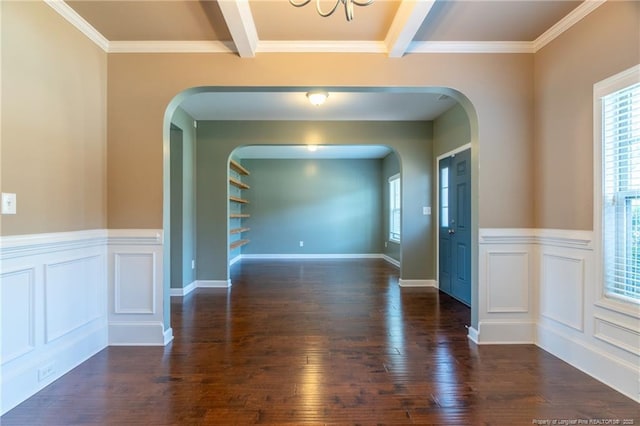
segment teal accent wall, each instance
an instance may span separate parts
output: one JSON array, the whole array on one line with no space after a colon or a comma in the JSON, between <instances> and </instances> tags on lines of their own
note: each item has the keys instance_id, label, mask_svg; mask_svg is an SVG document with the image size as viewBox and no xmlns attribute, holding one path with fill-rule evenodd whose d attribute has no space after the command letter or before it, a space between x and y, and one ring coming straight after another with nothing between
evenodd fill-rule
<instances>
[{"instance_id":1,"label":"teal accent wall","mask_svg":"<svg viewBox=\"0 0 640 426\"><path fill-rule=\"evenodd\" d=\"M389 204L389 185L388 180L390 177L400 173L400 165L399 160L395 152L391 152L382 160L382 174L381 187L383 198L382 212L383 222L383 227L384 231L382 236L382 240L386 245L384 243L382 249L384 254L400 262L400 244L389 240L390 217ZM401 176L401 186L403 184Z\"/></svg>"},{"instance_id":2,"label":"teal accent wall","mask_svg":"<svg viewBox=\"0 0 640 426\"><path fill-rule=\"evenodd\" d=\"M244 193L251 202L243 209L252 216L243 222L252 229L246 236L252 241L242 249L244 254L381 254L382 228L382 195L380 185L382 160L378 159L360 160L341 160L245 159L241 163L252 173L244 179L252 188Z\"/></svg>"},{"instance_id":3,"label":"teal accent wall","mask_svg":"<svg viewBox=\"0 0 640 426\"><path fill-rule=\"evenodd\" d=\"M433 128L431 122L317 121L200 121L198 125L197 154L196 159L197 205L196 223L197 229L197 279L208 280L229 280L228 227L228 161L233 151L239 147L249 145L324 144L343 145L388 145L397 153L402 172L402 221L403 239L401 247L401 279L435 279L435 253L433 249L433 226L430 216L422 216L422 207L430 205L433 185L433 149L432 140Z\"/></svg>"},{"instance_id":4,"label":"teal accent wall","mask_svg":"<svg viewBox=\"0 0 640 426\"><path fill-rule=\"evenodd\" d=\"M191 284L195 279L195 271L192 267L192 260L195 259L196 243L196 201L195 168L196 130L193 125L194 121L192 117L179 107L173 115L171 122L173 127L178 128L182 136L181 141L175 140L174 130L172 130L170 149L171 196L178 195L171 198L171 210L180 212L176 217L172 214L170 230L170 239L171 251L180 253L174 261L172 253L171 272L171 287L180 288ZM174 187L177 181L181 182L180 187ZM174 180L173 175L180 174Z\"/></svg>"}]
</instances>

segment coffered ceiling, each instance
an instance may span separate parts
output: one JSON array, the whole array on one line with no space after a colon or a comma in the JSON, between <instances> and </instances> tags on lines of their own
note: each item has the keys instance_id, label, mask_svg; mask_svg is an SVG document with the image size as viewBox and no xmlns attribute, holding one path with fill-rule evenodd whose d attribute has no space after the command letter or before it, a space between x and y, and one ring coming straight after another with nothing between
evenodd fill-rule
<instances>
[{"instance_id":1,"label":"coffered ceiling","mask_svg":"<svg viewBox=\"0 0 640 426\"><path fill-rule=\"evenodd\" d=\"M604 0L402 0L376 0L369 6L355 6L354 19L347 23L342 5L331 17L323 18L315 10L315 0L303 7L293 7L287 0L68 0L45 0L79 27L108 52L152 52L157 51L234 52L245 58L269 52L358 52L383 53L395 58L412 53L460 51L529 53L537 50L549 39L600 5ZM337 0L321 0L321 6L327 11Z\"/></svg>"},{"instance_id":2,"label":"coffered ceiling","mask_svg":"<svg viewBox=\"0 0 640 426\"><path fill-rule=\"evenodd\" d=\"M318 16L314 0L302 7L294 7L285 0L43 0L108 53L141 53L186 52L235 54L249 61L255 56L278 52L323 52L368 53L387 55L392 60L402 60L402 56L435 52L468 53L534 53L599 6L606 0L377 0L367 6L355 6L354 19L348 23L341 5L331 17ZM307 105L303 90L201 93L187 98L181 106L197 120L217 119L258 120L432 120L456 103L441 93L421 92L351 90L336 88L321 109ZM321 7L328 11L337 0L321 0Z\"/></svg>"}]
</instances>

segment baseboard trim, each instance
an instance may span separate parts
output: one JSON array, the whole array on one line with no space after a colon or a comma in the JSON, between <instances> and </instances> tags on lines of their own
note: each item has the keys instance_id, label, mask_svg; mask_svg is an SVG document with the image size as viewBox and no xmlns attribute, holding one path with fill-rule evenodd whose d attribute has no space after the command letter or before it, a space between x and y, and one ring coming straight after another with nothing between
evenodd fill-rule
<instances>
[{"instance_id":1,"label":"baseboard trim","mask_svg":"<svg viewBox=\"0 0 640 426\"><path fill-rule=\"evenodd\" d=\"M196 283L196 288L227 288L231 287L231 280L198 280L194 283Z\"/></svg>"},{"instance_id":2,"label":"baseboard trim","mask_svg":"<svg viewBox=\"0 0 640 426\"><path fill-rule=\"evenodd\" d=\"M472 341L473 343L478 344L478 330L473 327L469 326L468 329L468 336L467 334L468 339Z\"/></svg>"},{"instance_id":3,"label":"baseboard trim","mask_svg":"<svg viewBox=\"0 0 640 426\"><path fill-rule=\"evenodd\" d=\"M173 297L183 297L187 295L196 289L196 281L193 281L193 282L182 288L171 288L170 291L170 296Z\"/></svg>"},{"instance_id":4,"label":"baseboard trim","mask_svg":"<svg viewBox=\"0 0 640 426\"><path fill-rule=\"evenodd\" d=\"M146 322L109 322L109 346L164 346L173 339L172 329L165 330L163 323L155 321L150 321Z\"/></svg>"},{"instance_id":5,"label":"baseboard trim","mask_svg":"<svg viewBox=\"0 0 640 426\"><path fill-rule=\"evenodd\" d=\"M243 254L235 258L241 257L239 258L244 259L284 259L282 260L291 259L357 259L374 258L378 259L383 257L383 254L372 254Z\"/></svg>"},{"instance_id":6,"label":"baseboard trim","mask_svg":"<svg viewBox=\"0 0 640 426\"><path fill-rule=\"evenodd\" d=\"M533 321L512 321L504 320L502 321L480 321L478 325L478 329L474 334L476 344L536 344L536 323ZM469 335L472 335L470 330Z\"/></svg>"},{"instance_id":7,"label":"baseboard trim","mask_svg":"<svg viewBox=\"0 0 640 426\"><path fill-rule=\"evenodd\" d=\"M385 254L382 254L381 257L387 262L399 268L400 266L400 262L397 260Z\"/></svg>"},{"instance_id":8,"label":"baseboard trim","mask_svg":"<svg viewBox=\"0 0 640 426\"><path fill-rule=\"evenodd\" d=\"M639 378L637 366L610 355L598 348L580 341L542 324L538 323L537 330L537 346L601 382L630 398L640 403Z\"/></svg>"},{"instance_id":9,"label":"baseboard trim","mask_svg":"<svg viewBox=\"0 0 640 426\"><path fill-rule=\"evenodd\" d=\"M9 363L10 368L3 365L0 371L2 390L0 394L0 416L4 414L95 355L102 350L107 347L107 332L106 323L100 321L89 326L75 337L58 345L53 345L49 348L44 348L24 362L20 360L15 360ZM39 370L47 366L54 372L46 378L39 378Z\"/></svg>"},{"instance_id":10,"label":"baseboard trim","mask_svg":"<svg viewBox=\"0 0 640 426\"><path fill-rule=\"evenodd\" d=\"M399 283L398 283L400 287L419 287L438 288L436 280L426 279L399 279Z\"/></svg>"}]
</instances>

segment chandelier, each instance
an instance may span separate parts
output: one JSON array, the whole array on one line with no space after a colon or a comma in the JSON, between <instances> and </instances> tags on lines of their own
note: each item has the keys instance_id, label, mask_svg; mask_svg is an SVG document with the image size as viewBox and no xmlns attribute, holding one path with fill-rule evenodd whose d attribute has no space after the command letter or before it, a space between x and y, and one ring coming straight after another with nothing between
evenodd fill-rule
<instances>
[{"instance_id":1,"label":"chandelier","mask_svg":"<svg viewBox=\"0 0 640 426\"><path fill-rule=\"evenodd\" d=\"M351 21L353 19L354 5L361 6L366 6L371 4L374 0L365 0L361 1L355 0L337 0L334 6L327 12L323 11L320 4L321 0L316 0L316 7L318 14L323 17L327 17L333 14L341 3L344 5L345 13L347 21ZM312 1L310 0L303 0L299 1L293 0L289 0L290 4L296 7L301 7L306 5Z\"/></svg>"}]
</instances>

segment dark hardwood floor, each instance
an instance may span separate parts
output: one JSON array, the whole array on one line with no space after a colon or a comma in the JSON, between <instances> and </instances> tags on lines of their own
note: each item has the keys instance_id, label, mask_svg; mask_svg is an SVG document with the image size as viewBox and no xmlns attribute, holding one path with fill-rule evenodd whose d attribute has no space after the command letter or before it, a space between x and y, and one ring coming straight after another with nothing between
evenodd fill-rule
<instances>
[{"instance_id":1,"label":"dark hardwood floor","mask_svg":"<svg viewBox=\"0 0 640 426\"><path fill-rule=\"evenodd\" d=\"M172 323L175 339L168 347L109 347L0 418L1 425L182 424L187 425L278 424L426 424L459 425L529 425L548 420L567 421L611 419L631 419L640 426L640 405L533 345L476 346L466 338L470 309L434 289L397 287L398 270L380 260L310 261L244 261L232 267L232 289L199 289L184 298L172 298Z\"/></svg>"}]
</instances>

